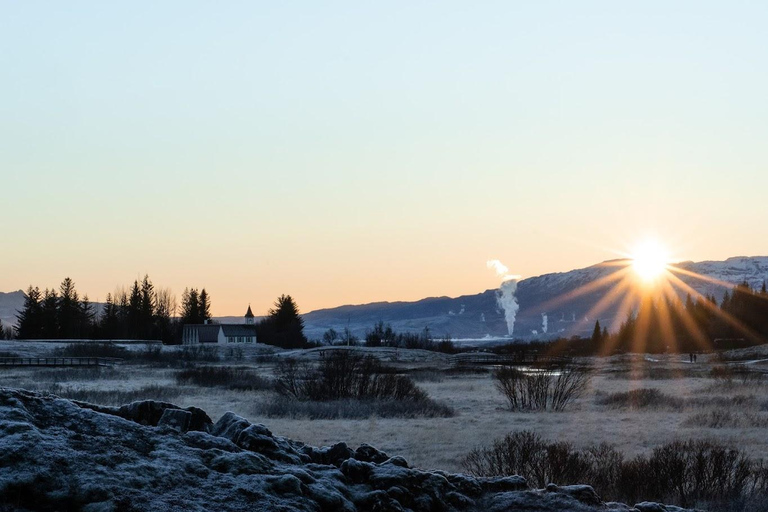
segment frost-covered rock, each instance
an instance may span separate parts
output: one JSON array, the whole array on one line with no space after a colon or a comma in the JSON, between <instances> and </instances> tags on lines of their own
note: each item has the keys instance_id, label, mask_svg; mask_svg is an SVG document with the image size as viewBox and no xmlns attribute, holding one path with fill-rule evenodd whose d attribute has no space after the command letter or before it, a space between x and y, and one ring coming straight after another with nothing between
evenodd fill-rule
<instances>
[{"instance_id":1,"label":"frost-covered rock","mask_svg":"<svg viewBox=\"0 0 768 512\"><path fill-rule=\"evenodd\" d=\"M116 408L96 406L26 391L0 388L0 510L68 510L107 511L126 510L196 511L215 510L347 511L370 510L387 511L598 511L671 512L682 509L644 502L633 508L617 503L603 504L590 486L550 486L541 490L528 489L523 477L483 478L411 468L402 457L391 457L368 444L353 450L343 443L320 449L274 435L266 426L252 423L230 412L214 424L197 408L182 409L171 404L147 401Z\"/></svg>"}]
</instances>

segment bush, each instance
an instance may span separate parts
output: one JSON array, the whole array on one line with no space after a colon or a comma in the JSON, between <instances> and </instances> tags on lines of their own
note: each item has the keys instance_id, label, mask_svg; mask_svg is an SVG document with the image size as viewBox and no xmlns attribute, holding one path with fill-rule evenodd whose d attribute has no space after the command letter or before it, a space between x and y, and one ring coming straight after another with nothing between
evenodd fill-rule
<instances>
[{"instance_id":1,"label":"bush","mask_svg":"<svg viewBox=\"0 0 768 512\"><path fill-rule=\"evenodd\" d=\"M175 376L176 382L182 385L187 384L191 384L203 387L222 387L235 390L262 390L273 389L273 385L271 380L258 375L251 371L241 368L220 367L206 366L204 367L190 368L177 372Z\"/></svg>"},{"instance_id":2,"label":"bush","mask_svg":"<svg viewBox=\"0 0 768 512\"><path fill-rule=\"evenodd\" d=\"M755 413L745 412L741 413L728 410L723 410L717 409L704 413L700 413L692 415L685 420L682 425L688 427L727 428L764 428L768 427L768 416Z\"/></svg>"},{"instance_id":3,"label":"bush","mask_svg":"<svg viewBox=\"0 0 768 512\"><path fill-rule=\"evenodd\" d=\"M764 501L768 483L768 468L761 463L750 460L745 453L713 441L697 440L672 442L655 449L650 456L639 456L628 460L612 446L605 444L577 451L569 443L551 443L544 441L533 431L513 432L487 448L478 448L469 453L461 463L466 471L477 476L489 476L522 475L535 487L542 487L551 482L562 484L586 483L592 485L603 500L633 503L646 500L673 503L686 507L706 505L709 510L753 510L753 505Z\"/></svg>"},{"instance_id":4,"label":"bush","mask_svg":"<svg viewBox=\"0 0 768 512\"><path fill-rule=\"evenodd\" d=\"M451 407L428 398L420 401L380 400L359 400L355 399L322 401L300 401L281 396L258 407L257 413L272 417L284 417L296 419L366 419L372 417L388 418L447 417L453 417L455 412Z\"/></svg>"},{"instance_id":5,"label":"bush","mask_svg":"<svg viewBox=\"0 0 768 512\"><path fill-rule=\"evenodd\" d=\"M55 357L81 357L130 359L132 355L130 351L122 346L111 343L93 343L83 342L81 343L73 343L69 344L64 347L55 349L53 353Z\"/></svg>"},{"instance_id":6,"label":"bush","mask_svg":"<svg viewBox=\"0 0 768 512\"><path fill-rule=\"evenodd\" d=\"M164 387L153 385L131 390L105 390L83 389L62 386L58 384L54 384L43 390L63 398L103 405L110 405L117 406L127 404L139 400L149 400L166 401L177 398L181 392L178 388Z\"/></svg>"},{"instance_id":7,"label":"bush","mask_svg":"<svg viewBox=\"0 0 768 512\"><path fill-rule=\"evenodd\" d=\"M451 408L428 398L427 394L417 386L411 378L394 373L394 369L385 366L372 356L364 357L347 350L332 351L317 365L299 362L291 359L283 359L277 364L275 387L281 397L265 406L263 412L271 416L305 417L312 418L364 418L372 416L390 417L451 416L455 413Z\"/></svg>"},{"instance_id":8,"label":"bush","mask_svg":"<svg viewBox=\"0 0 768 512\"><path fill-rule=\"evenodd\" d=\"M370 356L364 357L346 350L332 351L317 366L288 359L280 361L277 366L276 388L281 394L300 400L322 401L352 399L369 400L406 400L419 401L426 398L426 394L407 376L393 374L391 369L383 365L375 358Z\"/></svg>"},{"instance_id":9,"label":"bush","mask_svg":"<svg viewBox=\"0 0 768 512\"><path fill-rule=\"evenodd\" d=\"M682 408L685 404L682 399L667 395L656 389L643 388L624 392L613 393L599 400L602 405L618 408L640 409L649 408L659 408L664 407L678 409Z\"/></svg>"},{"instance_id":10,"label":"bush","mask_svg":"<svg viewBox=\"0 0 768 512\"><path fill-rule=\"evenodd\" d=\"M583 395L589 383L589 373L583 369L572 365L562 367L541 369L529 374L513 367L502 367L493 374L496 387L508 400L510 407L513 411L538 410L545 410L562 411L573 400Z\"/></svg>"}]
</instances>

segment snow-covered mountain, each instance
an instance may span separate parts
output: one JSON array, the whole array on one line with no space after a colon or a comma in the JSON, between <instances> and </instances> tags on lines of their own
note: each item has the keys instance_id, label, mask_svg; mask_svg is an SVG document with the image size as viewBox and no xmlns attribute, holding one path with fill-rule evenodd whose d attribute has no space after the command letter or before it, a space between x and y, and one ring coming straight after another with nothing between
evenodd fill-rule
<instances>
[{"instance_id":1,"label":"snow-covered mountain","mask_svg":"<svg viewBox=\"0 0 768 512\"><path fill-rule=\"evenodd\" d=\"M624 295L616 293L596 315L593 309L616 285L608 276L625 268L629 261L614 260L567 272L547 274L521 280L518 284L516 295L519 307L514 327L514 337L526 338L583 335L590 333L597 318L604 325L611 325L624 319L617 317ZM503 311L496 302L497 290L488 290L479 294L454 298L444 297L429 298L413 302L376 303L319 310L304 315L308 335L318 339L327 328L339 330L347 326L360 336L378 320L390 323L396 331L416 332L428 327L434 336L450 335L455 338L474 338L507 336L507 328ZM719 300L727 288L716 281L733 285L746 281L754 288L759 288L768 278L768 257L733 257L724 261L682 262L673 265L681 270L673 274L697 292L706 295L714 294ZM682 285L674 284L679 294L684 297L686 290Z\"/></svg>"},{"instance_id":2,"label":"snow-covered mountain","mask_svg":"<svg viewBox=\"0 0 768 512\"><path fill-rule=\"evenodd\" d=\"M11 292L0 292L0 320L4 326L11 325L15 325L17 312L23 307L24 299L24 292L21 290Z\"/></svg>"}]
</instances>

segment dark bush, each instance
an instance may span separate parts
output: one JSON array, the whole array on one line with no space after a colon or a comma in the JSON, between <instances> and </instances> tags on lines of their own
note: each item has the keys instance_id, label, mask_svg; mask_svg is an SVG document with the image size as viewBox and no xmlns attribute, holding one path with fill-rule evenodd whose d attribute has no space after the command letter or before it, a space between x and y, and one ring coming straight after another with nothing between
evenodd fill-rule
<instances>
[{"instance_id":1,"label":"dark bush","mask_svg":"<svg viewBox=\"0 0 768 512\"><path fill-rule=\"evenodd\" d=\"M388 418L447 417L452 417L455 413L451 407L428 398L420 401L382 400L361 400L353 399L322 401L301 401L281 396L258 407L257 413L272 417L285 417L299 419L366 419L372 417Z\"/></svg>"},{"instance_id":2,"label":"dark bush","mask_svg":"<svg viewBox=\"0 0 768 512\"><path fill-rule=\"evenodd\" d=\"M117 406L127 404L139 400L148 400L167 401L177 398L181 393L180 389L173 387L163 387L155 385L147 386L138 389L130 390L102 390L73 388L62 386L58 384L54 384L43 390L64 398L103 405L112 405Z\"/></svg>"},{"instance_id":3,"label":"dark bush","mask_svg":"<svg viewBox=\"0 0 768 512\"><path fill-rule=\"evenodd\" d=\"M581 396L587 388L589 381L589 375L588 371L573 365L556 367L542 368L529 372L525 372L513 367L505 366L493 373L496 387L507 399L512 410L517 411L548 410L561 411L573 400Z\"/></svg>"},{"instance_id":4,"label":"dark bush","mask_svg":"<svg viewBox=\"0 0 768 512\"><path fill-rule=\"evenodd\" d=\"M575 450L570 444L544 442L534 431L513 432L489 447L475 449L464 458L462 464L465 470L477 476L489 476L520 475L528 479L532 486L542 487L551 482L562 484L586 483L592 485L604 501L621 501L632 503L648 500L677 504L684 507L705 506L710 510L737 511L753 510L754 503L764 503L768 486L768 470L763 463L750 460L744 452L730 448L714 441L698 440L672 442L655 449L650 456L638 456L627 461L613 446L605 444L583 450Z\"/></svg>"},{"instance_id":5,"label":"dark bush","mask_svg":"<svg viewBox=\"0 0 768 512\"><path fill-rule=\"evenodd\" d=\"M598 400L599 403L610 407L635 409L652 408L661 408L663 407L677 409L683 408L685 404L684 400L663 393L656 389L642 388L625 392L612 393Z\"/></svg>"},{"instance_id":6,"label":"dark bush","mask_svg":"<svg viewBox=\"0 0 768 512\"><path fill-rule=\"evenodd\" d=\"M111 343L95 343L84 342L80 343L72 343L60 348L55 349L53 353L55 357L75 357L108 358L130 359L133 355L129 350L122 346Z\"/></svg>"},{"instance_id":7,"label":"dark bush","mask_svg":"<svg viewBox=\"0 0 768 512\"><path fill-rule=\"evenodd\" d=\"M236 390L260 390L273 389L273 385L272 381L253 372L242 368L238 368L207 366L191 368L182 370L176 373L175 377L177 384L191 384L203 387L221 387Z\"/></svg>"},{"instance_id":8,"label":"dark bush","mask_svg":"<svg viewBox=\"0 0 768 512\"><path fill-rule=\"evenodd\" d=\"M365 357L347 350L331 351L317 366L288 359L279 361L276 370L277 374L276 387L281 394L300 400L322 401L352 399L375 400L408 400L419 401L426 398L426 394L407 376L392 373L391 369L381 364L376 358L369 356Z\"/></svg>"},{"instance_id":9,"label":"dark bush","mask_svg":"<svg viewBox=\"0 0 768 512\"><path fill-rule=\"evenodd\" d=\"M452 416L455 412L448 406L431 400L409 377L395 373L393 369L382 365L375 357L366 357L347 350L330 351L317 365L290 359L282 359L277 366L275 388L282 397L264 406L263 413L272 416L280 416L318 418L363 418L373 416L389 417Z\"/></svg>"}]
</instances>

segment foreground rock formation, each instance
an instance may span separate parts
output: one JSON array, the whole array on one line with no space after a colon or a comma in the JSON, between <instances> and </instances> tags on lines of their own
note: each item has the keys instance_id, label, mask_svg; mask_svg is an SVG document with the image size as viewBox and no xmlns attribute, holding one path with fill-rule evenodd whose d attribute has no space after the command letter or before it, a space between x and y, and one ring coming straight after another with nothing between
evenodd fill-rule
<instances>
[{"instance_id":1,"label":"foreground rock formation","mask_svg":"<svg viewBox=\"0 0 768 512\"><path fill-rule=\"evenodd\" d=\"M652 503L631 506L602 502L590 486L551 486L538 490L528 489L523 477L485 478L414 469L401 457L392 457L366 444L352 451L344 442L322 449L273 435L264 425L253 424L230 412L214 423L200 408L182 409L171 404L150 401L138 402L118 408L98 406L21 390L0 388L0 510L82 510L89 511L172 510L379 511L560 511L613 511L670 512L684 509Z\"/></svg>"}]
</instances>

